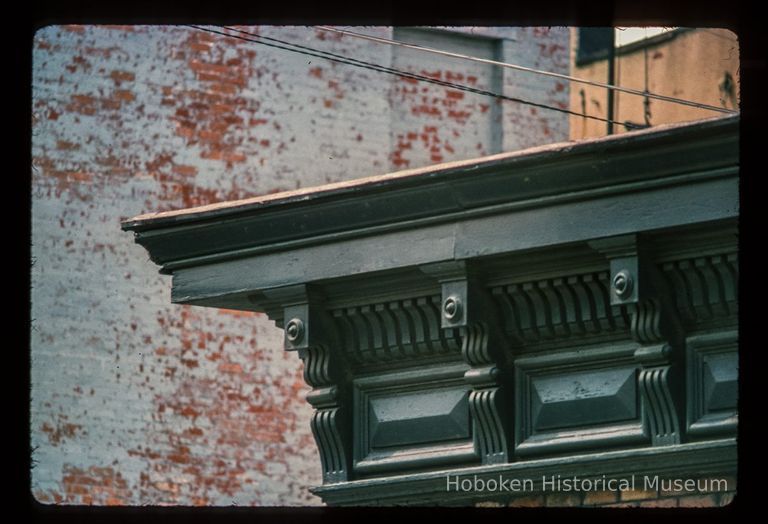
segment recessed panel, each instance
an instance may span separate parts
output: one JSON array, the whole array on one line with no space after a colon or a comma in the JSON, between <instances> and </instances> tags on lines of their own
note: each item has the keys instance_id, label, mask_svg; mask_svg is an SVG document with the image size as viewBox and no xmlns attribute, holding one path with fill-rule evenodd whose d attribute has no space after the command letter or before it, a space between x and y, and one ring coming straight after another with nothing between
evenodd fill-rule
<instances>
[{"instance_id":1,"label":"recessed panel","mask_svg":"<svg viewBox=\"0 0 768 524\"><path fill-rule=\"evenodd\" d=\"M518 358L515 362L516 372L515 401L515 425L516 453L522 456L581 449L600 449L609 446L645 442L649 439L643 430L643 416L637 381L637 364L634 358L635 344L617 344L558 353Z\"/></svg>"},{"instance_id":2,"label":"recessed panel","mask_svg":"<svg viewBox=\"0 0 768 524\"><path fill-rule=\"evenodd\" d=\"M410 393L391 396L369 398L369 421L370 443L372 448L381 448L469 438L471 434L470 419L466 391L462 389L452 389Z\"/></svg>"},{"instance_id":3,"label":"recessed panel","mask_svg":"<svg viewBox=\"0 0 768 524\"><path fill-rule=\"evenodd\" d=\"M430 468L446 465L475 462L479 460L473 438L473 427L468 398L470 389L463 377L468 365L456 362L425 370L406 370L379 374L357 379L354 383L354 470L363 475L399 469Z\"/></svg>"},{"instance_id":4,"label":"recessed panel","mask_svg":"<svg viewBox=\"0 0 768 524\"><path fill-rule=\"evenodd\" d=\"M738 358L735 352L709 356L704 358L703 364L705 401L707 411L712 411L736 408L738 392Z\"/></svg>"},{"instance_id":5,"label":"recessed panel","mask_svg":"<svg viewBox=\"0 0 768 524\"><path fill-rule=\"evenodd\" d=\"M635 370L631 368L591 371L532 378L531 383L532 420L533 430L537 432L545 430L607 423L634 419L637 415Z\"/></svg>"},{"instance_id":6,"label":"recessed panel","mask_svg":"<svg viewBox=\"0 0 768 524\"><path fill-rule=\"evenodd\" d=\"M738 336L736 331L725 331L717 333L713 333L691 337L687 341L687 405L688 433L694 436L735 431L737 423L738 389L738 355L737 342Z\"/></svg>"}]
</instances>

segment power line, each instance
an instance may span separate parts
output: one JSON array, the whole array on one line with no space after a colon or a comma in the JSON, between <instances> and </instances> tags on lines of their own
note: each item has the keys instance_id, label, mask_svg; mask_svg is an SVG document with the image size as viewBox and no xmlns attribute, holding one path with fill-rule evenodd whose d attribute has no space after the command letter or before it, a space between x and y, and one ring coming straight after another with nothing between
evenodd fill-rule
<instances>
[{"instance_id":1,"label":"power line","mask_svg":"<svg viewBox=\"0 0 768 524\"><path fill-rule=\"evenodd\" d=\"M736 114L738 111L673 97L638 90L584 79L563 74L529 68L524 66L470 56L398 41L334 28L326 26L314 26L318 29L350 36L379 43L412 49L471 61L478 62L541 75L553 77L584 84L623 92L703 109L724 113Z\"/></svg>"},{"instance_id":2,"label":"power line","mask_svg":"<svg viewBox=\"0 0 768 524\"><path fill-rule=\"evenodd\" d=\"M257 34L229 27L223 28L229 30L248 35L255 38L277 42L277 44L254 39L189 24L188 27L207 32L297 53L376 71L452 88L458 90L465 91L531 106L603 122L612 122L616 124L621 124L621 122L613 121L600 117L580 113L570 110L546 105L467 86L444 81L421 75L379 65L335 54Z\"/></svg>"},{"instance_id":3,"label":"power line","mask_svg":"<svg viewBox=\"0 0 768 524\"><path fill-rule=\"evenodd\" d=\"M292 43L242 30L232 27L225 27L225 29L254 37L279 43L280 45L271 44L196 26L189 26L206 31L268 46L308 55L327 59L331 61L337 62L404 77L465 91L532 106L605 122L609 121L600 117L583 114L565 109L559 108L504 95L493 92L455 83L439 80L426 76L417 74L363 61L301 45ZM306 52L284 47L285 45L308 51Z\"/></svg>"},{"instance_id":4,"label":"power line","mask_svg":"<svg viewBox=\"0 0 768 524\"><path fill-rule=\"evenodd\" d=\"M327 56L320 56L330 60L344 63L408 78L414 79L455 89L493 97L539 108L546 109L604 122L609 122L609 120L556 107L530 101L464 85L436 79L431 77L367 62L297 44L291 43L231 27L225 27L225 29L295 47L315 53L319 53ZM621 122L614 121L612 122L619 124Z\"/></svg>"}]
</instances>

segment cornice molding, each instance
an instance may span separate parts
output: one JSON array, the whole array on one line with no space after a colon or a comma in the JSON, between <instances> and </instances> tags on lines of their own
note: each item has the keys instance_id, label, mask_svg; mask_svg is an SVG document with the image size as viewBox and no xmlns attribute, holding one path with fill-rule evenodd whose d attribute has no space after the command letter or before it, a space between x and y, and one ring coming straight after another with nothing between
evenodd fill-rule
<instances>
[{"instance_id":1,"label":"cornice molding","mask_svg":"<svg viewBox=\"0 0 768 524\"><path fill-rule=\"evenodd\" d=\"M513 211L593 198L603 198L616 193L633 192L736 175L738 163L738 117L726 117L682 125L678 124L574 143L557 144L522 151L314 188L300 192L165 213L145 215L124 221L122 227L135 233L137 242L147 249L152 260L169 272L179 268L341 240Z\"/></svg>"}]
</instances>

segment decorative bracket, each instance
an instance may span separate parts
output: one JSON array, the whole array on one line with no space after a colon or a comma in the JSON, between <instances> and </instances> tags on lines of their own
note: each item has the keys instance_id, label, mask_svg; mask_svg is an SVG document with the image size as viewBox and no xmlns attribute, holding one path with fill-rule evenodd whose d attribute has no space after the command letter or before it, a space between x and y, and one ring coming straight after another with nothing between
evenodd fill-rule
<instances>
[{"instance_id":1,"label":"decorative bracket","mask_svg":"<svg viewBox=\"0 0 768 524\"><path fill-rule=\"evenodd\" d=\"M682 416L684 412L683 396L684 334L672 297L648 249L636 234L591 241L589 245L604 254L610 261L611 305L626 307L631 319L630 326L631 335L640 345L634 355L639 365L638 384L643 403L646 430L650 435L653 445L679 444L681 440Z\"/></svg>"},{"instance_id":2,"label":"decorative bracket","mask_svg":"<svg viewBox=\"0 0 768 524\"><path fill-rule=\"evenodd\" d=\"M310 286L300 285L263 291L266 300L282 305L282 318L275 322L284 325L284 348L288 351L297 351L304 364L304 381L314 388L307 396L307 400L315 409L311 422L311 427L320 453L324 483L332 483L350 480L352 449L351 394L349 375L346 362L340 352L332 321L322 306L322 296Z\"/></svg>"},{"instance_id":3,"label":"decorative bracket","mask_svg":"<svg viewBox=\"0 0 768 524\"><path fill-rule=\"evenodd\" d=\"M441 314L441 328L446 329L458 329L462 340L462 357L471 367L463 376L472 389L469 394L469 405L475 428L474 441L483 463L488 464L509 462L512 455L512 404L507 402L508 392L512 391L512 373L509 372L504 351L505 339L491 298L482 282L480 275L464 262L445 262L421 267L422 271L436 278L441 285L442 291Z\"/></svg>"}]
</instances>

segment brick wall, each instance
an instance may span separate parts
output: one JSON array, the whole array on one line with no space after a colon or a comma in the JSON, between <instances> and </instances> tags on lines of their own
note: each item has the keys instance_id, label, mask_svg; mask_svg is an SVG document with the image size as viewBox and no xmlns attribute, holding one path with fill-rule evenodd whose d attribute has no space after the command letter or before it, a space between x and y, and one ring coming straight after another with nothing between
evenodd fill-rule
<instances>
[{"instance_id":1,"label":"brick wall","mask_svg":"<svg viewBox=\"0 0 768 524\"><path fill-rule=\"evenodd\" d=\"M37 31L33 52L33 129L31 395L32 494L43 503L87 504L300 505L321 503L306 488L320 483L319 462L311 434L300 360L281 351L282 335L263 315L171 305L169 277L159 275L143 249L118 228L121 220L145 212L180 208L377 174L399 169L567 139L567 119L562 115L507 103L491 112L492 99L431 86L423 95L402 90L422 87L373 72L178 27L52 26ZM478 38L506 38L493 43L503 59L563 73L569 68L567 29L479 29L462 31ZM383 64L393 63L392 48L304 28L261 28L252 31ZM568 104L568 89L559 82L504 71L498 82L506 94L562 107ZM470 64L433 62L427 57L405 56L403 66L469 82ZM479 142L474 130L490 125L498 146ZM369 33L391 38L391 28L368 29Z\"/></svg>"}]
</instances>

